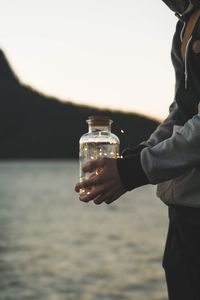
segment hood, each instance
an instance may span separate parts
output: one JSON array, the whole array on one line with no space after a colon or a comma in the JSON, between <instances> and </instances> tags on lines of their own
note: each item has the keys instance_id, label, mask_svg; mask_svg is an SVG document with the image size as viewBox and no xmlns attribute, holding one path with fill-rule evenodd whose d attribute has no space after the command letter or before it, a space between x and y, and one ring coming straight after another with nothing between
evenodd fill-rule
<instances>
[{"instance_id":1,"label":"hood","mask_svg":"<svg viewBox=\"0 0 200 300\"><path fill-rule=\"evenodd\" d=\"M171 10L181 15L188 13L196 7L200 6L200 0L162 0Z\"/></svg>"}]
</instances>

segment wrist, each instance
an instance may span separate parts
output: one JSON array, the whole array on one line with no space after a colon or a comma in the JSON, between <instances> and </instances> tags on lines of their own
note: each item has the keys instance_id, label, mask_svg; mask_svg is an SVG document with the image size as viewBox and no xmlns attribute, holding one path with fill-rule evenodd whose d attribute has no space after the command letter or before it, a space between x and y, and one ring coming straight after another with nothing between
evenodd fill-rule
<instances>
[{"instance_id":1,"label":"wrist","mask_svg":"<svg viewBox=\"0 0 200 300\"><path fill-rule=\"evenodd\" d=\"M126 191L129 191L133 189L144 185L149 183L149 179L147 177L142 167L140 157L140 153L129 156L125 156L127 157L117 159L117 165L119 174L122 184Z\"/></svg>"}]
</instances>

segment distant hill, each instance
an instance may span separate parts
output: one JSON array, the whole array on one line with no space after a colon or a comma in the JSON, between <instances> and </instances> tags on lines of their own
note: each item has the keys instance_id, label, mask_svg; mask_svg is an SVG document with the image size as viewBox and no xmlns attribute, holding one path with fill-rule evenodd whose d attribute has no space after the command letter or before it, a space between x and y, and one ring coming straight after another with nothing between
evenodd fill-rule
<instances>
[{"instance_id":1,"label":"distant hill","mask_svg":"<svg viewBox=\"0 0 200 300\"><path fill-rule=\"evenodd\" d=\"M148 137L158 124L157 122L139 115L130 113L131 114L106 110L99 110L93 107L79 106L69 102L64 103L55 98L46 96L21 83L17 76L12 69L3 52L0 49L0 144L0 159L60 158L73 158L78 157L78 144L80 136L87 131L87 125L85 121L89 115L98 114L109 115L117 125L123 129L129 137L130 144L135 145ZM113 126L113 131L121 138L122 148L126 146L126 138L121 136L119 129Z\"/></svg>"}]
</instances>

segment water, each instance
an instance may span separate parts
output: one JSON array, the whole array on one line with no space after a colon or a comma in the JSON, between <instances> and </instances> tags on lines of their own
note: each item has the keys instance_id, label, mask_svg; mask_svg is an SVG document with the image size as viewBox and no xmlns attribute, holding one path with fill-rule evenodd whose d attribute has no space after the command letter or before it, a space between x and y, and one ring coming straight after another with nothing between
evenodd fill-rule
<instances>
[{"instance_id":1,"label":"water","mask_svg":"<svg viewBox=\"0 0 200 300\"><path fill-rule=\"evenodd\" d=\"M155 189L152 185L138 189L126 195L111 205L106 205L97 206L92 203L86 204L79 201L77 195L74 191L74 185L78 178L78 162L66 161L53 162L0 162L0 300L22 300L26 299L41 300L167 300L167 295L161 262L167 227L167 212L165 207L155 196Z\"/></svg>"}]
</instances>

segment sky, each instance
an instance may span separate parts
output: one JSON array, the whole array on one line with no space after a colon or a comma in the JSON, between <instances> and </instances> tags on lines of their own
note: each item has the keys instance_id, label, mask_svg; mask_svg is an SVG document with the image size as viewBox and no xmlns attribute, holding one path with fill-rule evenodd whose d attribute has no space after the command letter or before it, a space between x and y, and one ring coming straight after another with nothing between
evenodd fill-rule
<instances>
[{"instance_id":1,"label":"sky","mask_svg":"<svg viewBox=\"0 0 200 300\"><path fill-rule=\"evenodd\" d=\"M156 118L163 119L167 116L169 106L173 99L175 78L170 56L171 44L177 19L164 3L160 0L40 0L0 0L0 47L5 53L7 57L21 81L48 95L55 96L64 101L72 101L83 104L135 112Z\"/></svg>"}]
</instances>

